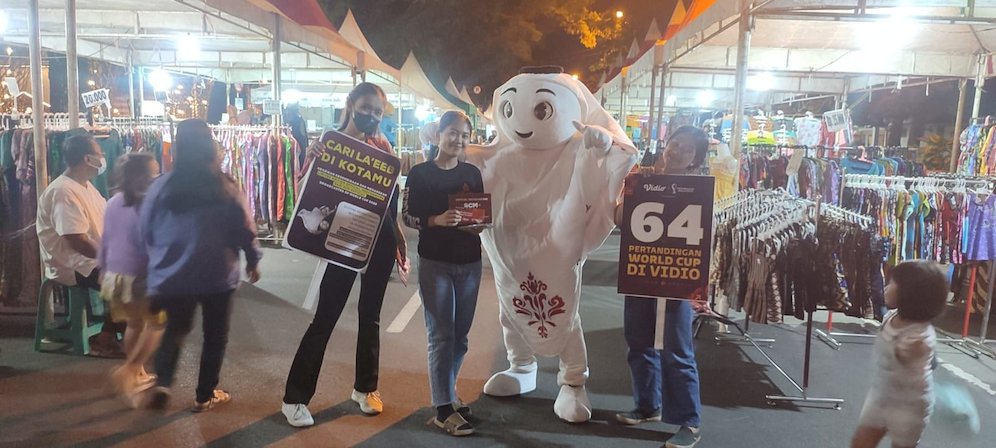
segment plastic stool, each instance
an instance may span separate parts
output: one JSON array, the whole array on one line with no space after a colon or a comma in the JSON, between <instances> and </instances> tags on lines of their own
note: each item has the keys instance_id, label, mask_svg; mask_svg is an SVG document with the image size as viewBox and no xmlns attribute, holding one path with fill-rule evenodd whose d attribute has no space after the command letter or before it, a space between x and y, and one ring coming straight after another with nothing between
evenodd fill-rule
<instances>
[{"instance_id":1,"label":"plastic stool","mask_svg":"<svg viewBox=\"0 0 996 448\"><path fill-rule=\"evenodd\" d=\"M78 355L86 355L90 352L89 338L100 333L102 329L102 322L90 323L90 305L91 291L83 287L62 285L54 280L46 279L41 286L39 295L35 334L34 348L35 352L42 352L42 340L46 338L56 340L71 341L72 353ZM69 328L61 328L47 329L45 320L45 305L50 295L58 293L68 301L67 306L67 319L69 323Z\"/></svg>"}]
</instances>

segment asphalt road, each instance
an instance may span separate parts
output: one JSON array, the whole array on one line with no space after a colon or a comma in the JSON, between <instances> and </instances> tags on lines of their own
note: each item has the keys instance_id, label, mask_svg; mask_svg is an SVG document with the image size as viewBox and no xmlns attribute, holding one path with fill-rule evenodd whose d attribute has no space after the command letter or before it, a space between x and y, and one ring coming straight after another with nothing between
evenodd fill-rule
<instances>
[{"instance_id":1,"label":"asphalt road","mask_svg":"<svg viewBox=\"0 0 996 448\"><path fill-rule=\"evenodd\" d=\"M581 309L591 364L589 392L595 411L591 423L570 425L559 420L551 411L557 392L555 359L542 359L538 390L524 397L499 399L482 396L482 387L491 374L506 367L491 273L486 270L468 354L458 387L461 397L475 409L478 433L469 438L453 439L427 423L431 415L427 378L425 328L415 286L391 282L382 313L381 389L386 413L376 417L365 417L349 399L353 376L357 288L330 342L319 387L311 408L318 424L303 430L288 427L279 409L288 367L312 313L303 307L316 262L304 255L280 249L268 249L263 266L264 280L257 285L243 285L238 291L221 385L233 394L233 403L204 414L190 414L201 342L199 326L190 336L181 360L173 404L165 415L131 410L103 390L104 377L116 362L61 354L36 354L31 349L33 316L0 316L0 446L245 447L268 446L465 447L657 447L676 429L663 423L626 428L613 422L613 413L633 407L622 327L622 299L614 292L617 240L613 238L586 265L584 295ZM742 344L715 344L712 326L706 326L697 344L704 408L702 447L841 447L849 444L869 382L870 340L848 343L839 351L815 340L809 396L844 398L841 410L806 404L768 405L765 394L798 395L753 347ZM949 346L941 346L938 379L962 385L972 393L982 415L983 432L970 440L929 427L922 446L992 447L996 442L996 360L973 358ZM777 339L767 353L793 377L801 380L806 327L795 322L776 326L753 326L752 334ZM837 319L839 330L868 331L858 321ZM943 328L958 329L959 310L952 307Z\"/></svg>"}]
</instances>

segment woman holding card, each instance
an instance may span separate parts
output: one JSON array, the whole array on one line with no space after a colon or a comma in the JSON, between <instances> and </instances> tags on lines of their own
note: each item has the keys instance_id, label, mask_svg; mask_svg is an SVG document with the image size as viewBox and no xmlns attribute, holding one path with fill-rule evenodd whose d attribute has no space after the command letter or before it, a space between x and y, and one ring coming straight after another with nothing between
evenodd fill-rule
<instances>
[{"instance_id":1,"label":"woman holding card","mask_svg":"<svg viewBox=\"0 0 996 448\"><path fill-rule=\"evenodd\" d=\"M441 117L437 132L439 143L435 158L412 168L408 177L408 206L404 215L405 225L419 230L419 283L428 337L429 378L433 405L436 409L435 424L449 434L456 436L471 435L475 429L467 421L472 412L456 395L456 379L468 347L468 334L473 321L481 281L482 265L480 226L464 226L469 219L451 206L451 196L468 193L484 193L481 172L472 165L460 161L469 142L472 129L470 119L460 111L448 111Z\"/></svg>"},{"instance_id":2,"label":"woman holding card","mask_svg":"<svg viewBox=\"0 0 996 448\"><path fill-rule=\"evenodd\" d=\"M660 421L681 427L677 433L664 444L668 448L691 448L700 441L701 408L698 370L695 356L692 325L696 309L708 309L704 304L681 300L666 300L663 350L654 349L659 300L626 296L624 308L624 333L628 348L628 359L631 369L633 394L637 409L615 415L618 422L628 425ZM703 130L689 126L682 126L671 133L663 152L650 160L651 166L639 169L642 174L695 175L706 161L709 144L708 138ZM622 202L616 208L616 225L623 223ZM661 291L661 296L666 296L668 291Z\"/></svg>"},{"instance_id":3,"label":"woman holding card","mask_svg":"<svg viewBox=\"0 0 996 448\"><path fill-rule=\"evenodd\" d=\"M351 397L365 414L376 415L383 411L383 404L378 391L380 314L385 294L395 263L406 273L407 265L406 242L397 219L398 195L396 191L383 221L366 270L361 276L358 310L359 325L357 339L354 388ZM350 295L357 273L345 268L329 264L321 283L318 303L314 318L303 337L288 375L282 410L290 425L297 427L311 426L315 423L307 407L315 392L328 341ZM385 92L373 83L360 83L349 93L339 131L375 147L387 153L394 154L393 148L378 129L387 103ZM319 142L309 148L306 166L324 150Z\"/></svg>"}]
</instances>

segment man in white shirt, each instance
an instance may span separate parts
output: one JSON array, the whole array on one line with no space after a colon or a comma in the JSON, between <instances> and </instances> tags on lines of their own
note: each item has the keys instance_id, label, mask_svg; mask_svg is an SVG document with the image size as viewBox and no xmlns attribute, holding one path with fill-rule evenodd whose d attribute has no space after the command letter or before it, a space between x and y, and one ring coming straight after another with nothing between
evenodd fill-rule
<instances>
[{"instance_id":1,"label":"man in white shirt","mask_svg":"<svg viewBox=\"0 0 996 448\"><path fill-rule=\"evenodd\" d=\"M68 169L48 186L39 200L36 226L39 238L46 277L68 286L80 286L99 291L100 287L97 263L97 253L103 229L106 201L90 181L106 170L107 163L100 147L92 136L85 134L71 137L65 141L63 157ZM116 338L116 327L106 318L103 332L91 339L91 352L98 356L114 356L121 350Z\"/></svg>"}]
</instances>

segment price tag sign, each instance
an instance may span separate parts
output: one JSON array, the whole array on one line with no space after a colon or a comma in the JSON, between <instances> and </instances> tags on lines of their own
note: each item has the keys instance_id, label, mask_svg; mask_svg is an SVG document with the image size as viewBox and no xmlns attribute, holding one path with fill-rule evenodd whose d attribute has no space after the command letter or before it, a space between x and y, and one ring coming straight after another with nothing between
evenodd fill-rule
<instances>
[{"instance_id":1,"label":"price tag sign","mask_svg":"<svg viewBox=\"0 0 996 448\"><path fill-rule=\"evenodd\" d=\"M16 78L12 77L4 77L4 83L12 98L16 98L20 93L19 87Z\"/></svg>"},{"instance_id":2,"label":"price tag sign","mask_svg":"<svg viewBox=\"0 0 996 448\"><path fill-rule=\"evenodd\" d=\"M103 104L110 106L111 101L110 100L109 89L105 88L83 93L81 95L85 107L88 108Z\"/></svg>"},{"instance_id":3,"label":"price tag sign","mask_svg":"<svg viewBox=\"0 0 996 448\"><path fill-rule=\"evenodd\" d=\"M703 301L707 301L708 279L711 251L713 207L715 178L707 176L633 175L627 178L624 194L624 214L621 232L618 293L635 296Z\"/></svg>"},{"instance_id":4,"label":"price tag sign","mask_svg":"<svg viewBox=\"0 0 996 448\"><path fill-rule=\"evenodd\" d=\"M275 100L265 100L263 103L263 113L267 115L278 115L281 113L280 102Z\"/></svg>"}]
</instances>

